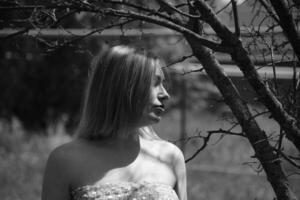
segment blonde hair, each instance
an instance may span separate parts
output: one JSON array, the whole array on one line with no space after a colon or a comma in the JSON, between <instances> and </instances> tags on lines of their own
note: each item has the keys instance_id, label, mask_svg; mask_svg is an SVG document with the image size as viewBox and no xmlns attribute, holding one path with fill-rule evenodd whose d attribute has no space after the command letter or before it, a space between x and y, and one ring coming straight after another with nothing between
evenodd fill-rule
<instances>
[{"instance_id":1,"label":"blonde hair","mask_svg":"<svg viewBox=\"0 0 300 200\"><path fill-rule=\"evenodd\" d=\"M160 60L144 52L139 52L133 48L125 46L116 46L103 50L94 59L91 66L91 71L86 90L86 94L80 122L77 132L77 136L90 139L98 139L117 136L121 134L127 133L127 128L134 126L142 115L142 112L149 100L149 94L152 78L154 76L156 67L161 67Z\"/></svg>"}]
</instances>

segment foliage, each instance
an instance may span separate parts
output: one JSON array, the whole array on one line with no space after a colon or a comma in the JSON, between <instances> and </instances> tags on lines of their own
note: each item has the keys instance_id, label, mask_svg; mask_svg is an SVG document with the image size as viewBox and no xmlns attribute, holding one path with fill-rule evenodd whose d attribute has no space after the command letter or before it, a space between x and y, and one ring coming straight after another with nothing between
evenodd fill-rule
<instances>
[{"instance_id":1,"label":"foliage","mask_svg":"<svg viewBox=\"0 0 300 200\"><path fill-rule=\"evenodd\" d=\"M74 47L65 47L53 52L38 52L34 46L37 45L34 40L19 39L12 44L5 44L1 46L1 54L0 85L1 89L0 100L0 110L1 118L8 120L15 116L22 121L25 128L35 129L46 128L49 124L61 119L65 114L74 114L69 116L73 116L67 120L71 123L76 118L80 105L82 93L88 69L90 57L87 53L74 50Z\"/></svg>"}]
</instances>

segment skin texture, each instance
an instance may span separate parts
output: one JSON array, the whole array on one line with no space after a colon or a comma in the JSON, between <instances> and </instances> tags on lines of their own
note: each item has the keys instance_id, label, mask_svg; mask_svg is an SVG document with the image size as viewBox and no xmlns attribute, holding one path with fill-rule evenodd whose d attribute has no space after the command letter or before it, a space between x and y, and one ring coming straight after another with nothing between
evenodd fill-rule
<instances>
[{"instance_id":1,"label":"skin texture","mask_svg":"<svg viewBox=\"0 0 300 200\"><path fill-rule=\"evenodd\" d=\"M163 75L161 70L157 68L151 87L149 103L143 111L143 116L137 124L130 129L130 135L126 138L114 138L102 140L90 140L77 138L72 141L57 148L50 154L47 164L45 172L43 185L42 200L65 200L70 199L70 191L82 186L89 185L96 185L109 182L140 182L144 181L151 182L157 182L169 185L174 188L180 200L187 200L186 189L186 172L184 160L182 153L176 146L166 141L149 136L153 130L146 126L159 122L164 110L163 104L169 97L163 85Z\"/></svg>"}]
</instances>

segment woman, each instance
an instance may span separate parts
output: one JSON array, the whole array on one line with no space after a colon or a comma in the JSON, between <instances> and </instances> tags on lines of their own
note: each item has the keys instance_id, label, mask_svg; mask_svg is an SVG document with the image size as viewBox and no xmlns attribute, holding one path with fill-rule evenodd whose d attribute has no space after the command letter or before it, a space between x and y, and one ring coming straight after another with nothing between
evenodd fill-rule
<instances>
[{"instance_id":1,"label":"woman","mask_svg":"<svg viewBox=\"0 0 300 200\"><path fill-rule=\"evenodd\" d=\"M163 85L164 76L161 67L161 62L155 58L125 46L117 46L102 51L92 64L92 70L89 79L83 112L77 135L74 140L55 149L49 156L44 177L42 200L92 199L135 200L145 199L168 200L186 200L186 174L184 160L182 153L176 146L159 138L149 125L159 122L164 111L164 103L169 97Z\"/></svg>"}]
</instances>

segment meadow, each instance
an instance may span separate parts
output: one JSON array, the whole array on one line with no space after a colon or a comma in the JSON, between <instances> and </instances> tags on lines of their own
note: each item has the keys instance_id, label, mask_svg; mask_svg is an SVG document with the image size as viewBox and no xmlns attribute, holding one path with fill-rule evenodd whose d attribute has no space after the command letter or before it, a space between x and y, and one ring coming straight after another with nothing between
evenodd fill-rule
<instances>
[{"instance_id":1,"label":"meadow","mask_svg":"<svg viewBox=\"0 0 300 200\"><path fill-rule=\"evenodd\" d=\"M267 181L263 172L256 172L258 166L251 157L253 152L246 139L238 137L226 136L219 141L219 135L212 138L207 147L195 158L187 163L188 185L188 192L189 200L203 199L208 200L243 199L247 200L260 199L274 199L274 194ZM0 130L0 196L2 200L36 200L40 199L43 172L49 152L57 146L63 143L67 142L72 138L66 132L62 123L51 126L43 133L28 134L22 128L20 124L17 120L13 120L12 124L1 123ZM205 135L207 130L216 130L220 128L227 128L232 125L228 120L224 120L228 112L214 113L204 111L196 114L189 111L187 115L187 133L189 137L200 133ZM161 123L154 126L155 129L162 138L173 142L178 145L180 117L179 111L175 109L166 114ZM186 158L190 157L201 144L202 140L197 139L188 141L185 145L185 149L184 154ZM259 118L259 122L268 133L272 133L278 129L277 125L270 120L266 115ZM294 189L300 198L299 180L295 176L290 179Z\"/></svg>"}]
</instances>

